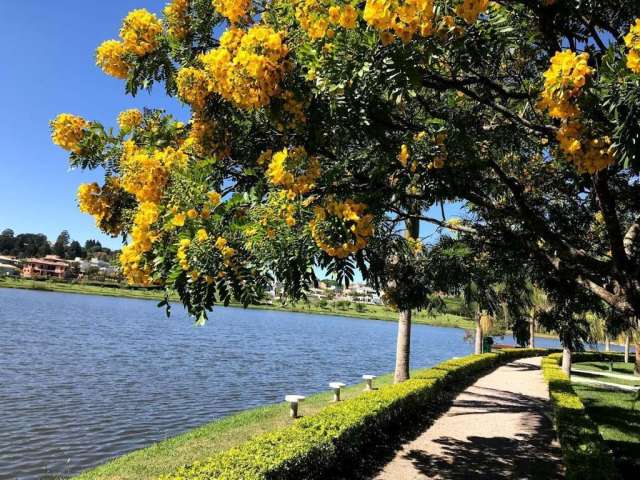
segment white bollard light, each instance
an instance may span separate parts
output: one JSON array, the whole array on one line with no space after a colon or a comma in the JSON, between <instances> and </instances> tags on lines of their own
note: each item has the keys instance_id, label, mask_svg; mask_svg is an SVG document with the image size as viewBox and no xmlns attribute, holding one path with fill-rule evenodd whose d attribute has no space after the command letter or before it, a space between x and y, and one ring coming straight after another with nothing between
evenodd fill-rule
<instances>
[{"instance_id":1,"label":"white bollard light","mask_svg":"<svg viewBox=\"0 0 640 480\"><path fill-rule=\"evenodd\" d=\"M377 377L374 375L366 375L366 374L362 376L363 380L365 380L366 383L364 391L369 391L373 390L373 386L372 382Z\"/></svg>"},{"instance_id":2,"label":"white bollard light","mask_svg":"<svg viewBox=\"0 0 640 480\"><path fill-rule=\"evenodd\" d=\"M305 401L305 396L297 395L286 395L284 400L290 404L290 414L291 418L298 418L298 410L299 402Z\"/></svg>"},{"instance_id":3,"label":"white bollard light","mask_svg":"<svg viewBox=\"0 0 640 480\"><path fill-rule=\"evenodd\" d=\"M331 382L330 384L329 382L329 387L334 390L333 391L334 395L333 400L335 402L339 402L340 400L341 388L345 386L345 384L340 382Z\"/></svg>"}]
</instances>

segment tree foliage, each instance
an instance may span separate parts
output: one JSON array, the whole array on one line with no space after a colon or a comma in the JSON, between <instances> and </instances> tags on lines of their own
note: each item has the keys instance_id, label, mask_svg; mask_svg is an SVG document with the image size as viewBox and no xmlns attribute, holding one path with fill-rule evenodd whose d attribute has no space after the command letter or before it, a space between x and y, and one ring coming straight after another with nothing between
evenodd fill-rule
<instances>
[{"instance_id":1,"label":"tree foliage","mask_svg":"<svg viewBox=\"0 0 640 480\"><path fill-rule=\"evenodd\" d=\"M186 125L157 110L122 113L117 130L67 114L52 121L54 142L69 150L72 167L105 169L104 185L83 185L79 192L80 209L93 215L102 231L129 239L120 261L131 282L162 284L178 291L189 311L201 319L215 302L228 302L232 295L246 304L255 300L274 276L291 297L300 297L316 280L313 267L318 265L347 283L358 269L371 285L397 292L391 301L401 307L418 307L426 296L411 279L421 278L419 245L398 235L404 221L427 221L474 238L501 265L525 264L532 277L557 294L559 308L574 312L568 293L579 289L588 299L597 298L626 314L640 313L640 196L638 146L640 92L640 5L630 0L506 0L493 3L468 0L368 0L359 4L337 0L281 0L272 2L172 1L162 18L137 10L126 18L118 40L99 47L97 61L106 73L126 80L127 93L161 86L192 107L192 118ZM463 201L471 215L462 223L426 217L423 213L436 202ZM391 288L400 278L410 289Z\"/></svg>"}]
</instances>

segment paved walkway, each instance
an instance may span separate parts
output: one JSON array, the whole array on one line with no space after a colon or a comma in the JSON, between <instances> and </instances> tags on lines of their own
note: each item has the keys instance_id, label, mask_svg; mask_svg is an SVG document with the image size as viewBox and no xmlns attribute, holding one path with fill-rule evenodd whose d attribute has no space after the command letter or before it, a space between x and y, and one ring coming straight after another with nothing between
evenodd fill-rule
<instances>
[{"instance_id":1,"label":"paved walkway","mask_svg":"<svg viewBox=\"0 0 640 480\"><path fill-rule=\"evenodd\" d=\"M519 360L501 367L481 378L457 397L448 411L416 439L406 444L397 452L395 457L375 478L379 480L403 480L426 479L450 480L555 479L563 477L561 455L550 418L547 387L540 372L541 358L537 357Z\"/></svg>"}]
</instances>

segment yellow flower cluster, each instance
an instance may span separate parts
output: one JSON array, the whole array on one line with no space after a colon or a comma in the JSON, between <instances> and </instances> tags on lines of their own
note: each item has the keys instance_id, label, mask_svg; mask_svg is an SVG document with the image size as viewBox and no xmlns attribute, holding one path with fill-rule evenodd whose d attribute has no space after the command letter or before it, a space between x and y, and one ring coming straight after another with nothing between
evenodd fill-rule
<instances>
[{"instance_id":1,"label":"yellow flower cluster","mask_svg":"<svg viewBox=\"0 0 640 480\"><path fill-rule=\"evenodd\" d=\"M162 32L162 25L160 21L156 16L145 9L137 9L130 12L124 20L120 32L121 37L126 51L130 52L138 56L143 56L156 50L159 44L158 39Z\"/></svg>"},{"instance_id":2,"label":"yellow flower cluster","mask_svg":"<svg viewBox=\"0 0 640 480\"><path fill-rule=\"evenodd\" d=\"M102 191L96 182L88 184L81 184L78 189L77 196L80 211L88 214L94 217L98 225L109 211L110 206L101 195Z\"/></svg>"},{"instance_id":3,"label":"yellow flower cluster","mask_svg":"<svg viewBox=\"0 0 640 480\"><path fill-rule=\"evenodd\" d=\"M96 63L106 74L121 79L127 79L131 66L127 60L127 55L132 54L138 56L143 56L156 50L159 44L159 37L162 32L162 25L156 16L144 9L138 9L130 12L124 20L120 32L121 41L113 40L107 40L100 45L96 52Z\"/></svg>"},{"instance_id":4,"label":"yellow flower cluster","mask_svg":"<svg viewBox=\"0 0 640 480\"><path fill-rule=\"evenodd\" d=\"M178 250L176 256L178 260L181 268L186 271L190 269L188 261L188 250L191 244L191 240L187 239L180 239Z\"/></svg>"},{"instance_id":5,"label":"yellow flower cluster","mask_svg":"<svg viewBox=\"0 0 640 480\"><path fill-rule=\"evenodd\" d=\"M577 121L564 122L556 134L561 150L565 156L574 166L579 173L587 173L592 174L604 169L611 165L615 162L614 150L611 144L611 139L607 136L600 138L587 138L583 133L582 125Z\"/></svg>"},{"instance_id":6,"label":"yellow flower cluster","mask_svg":"<svg viewBox=\"0 0 640 480\"><path fill-rule=\"evenodd\" d=\"M233 257L236 253L235 249L228 245L228 241L223 237L219 236L216 240L214 245L216 249L220 252L223 258L224 265L229 265Z\"/></svg>"},{"instance_id":7,"label":"yellow flower cluster","mask_svg":"<svg viewBox=\"0 0 640 480\"><path fill-rule=\"evenodd\" d=\"M446 151L444 143L446 138L446 133L442 132L435 135L432 139L433 144L437 147L437 152L432 161L427 166L428 170L434 169L439 169L444 167L446 156ZM402 144L399 152L397 156L398 161L406 168L407 168L414 173L418 170L418 160L409 161L411 157L409 148L406 144ZM413 142L420 142L427 138L427 132L423 131L413 135Z\"/></svg>"},{"instance_id":8,"label":"yellow flower cluster","mask_svg":"<svg viewBox=\"0 0 640 480\"><path fill-rule=\"evenodd\" d=\"M176 168L182 168L186 166L188 159L187 155L181 150L177 150L171 147L161 150L157 150L151 153L139 148L131 140L124 143L124 151L120 161L120 165L122 172L122 185L124 190L134 195L139 202L159 202L164 191L171 169Z\"/></svg>"},{"instance_id":9,"label":"yellow flower cluster","mask_svg":"<svg viewBox=\"0 0 640 480\"><path fill-rule=\"evenodd\" d=\"M80 153L81 149L80 144L84 136L84 131L87 126L87 122L81 117L70 114L64 113L59 115L51 122L52 132L52 139L53 143L68 151L76 153Z\"/></svg>"},{"instance_id":10,"label":"yellow flower cluster","mask_svg":"<svg viewBox=\"0 0 640 480\"><path fill-rule=\"evenodd\" d=\"M158 206L152 202L144 202L139 205L131 232L131 243L123 248L120 257L120 261L124 275L129 283L134 283L146 285L150 283L149 275L151 271L150 265L141 266L142 256L147 252L151 250L153 244L158 238L157 232L152 229L152 225L158 220L159 214Z\"/></svg>"},{"instance_id":11,"label":"yellow flower cluster","mask_svg":"<svg viewBox=\"0 0 640 480\"><path fill-rule=\"evenodd\" d=\"M118 124L120 129L125 132L128 132L142 124L143 118L142 112L137 109L130 109L120 113L118 117Z\"/></svg>"},{"instance_id":12,"label":"yellow flower cluster","mask_svg":"<svg viewBox=\"0 0 640 480\"><path fill-rule=\"evenodd\" d=\"M212 3L213 7L223 16L227 18L232 23L238 23L246 17L251 5L251 0L213 0Z\"/></svg>"},{"instance_id":13,"label":"yellow flower cluster","mask_svg":"<svg viewBox=\"0 0 640 480\"><path fill-rule=\"evenodd\" d=\"M100 45L96 52L96 64L108 75L120 79L127 79L130 67L130 66L126 59L127 52L122 42L115 40L107 40Z\"/></svg>"},{"instance_id":14,"label":"yellow flower cluster","mask_svg":"<svg viewBox=\"0 0 640 480\"><path fill-rule=\"evenodd\" d=\"M579 109L575 103L575 99L579 96L589 76L593 74L593 69L588 66L589 57L588 53L577 54L570 50L565 50L556 53L552 58L550 67L544 74L545 81L539 104L539 108L548 110L550 117L564 119L575 117L579 114Z\"/></svg>"},{"instance_id":15,"label":"yellow flower cluster","mask_svg":"<svg viewBox=\"0 0 640 480\"><path fill-rule=\"evenodd\" d=\"M178 94L181 100L190 105L195 110L200 110L204 107L209 91L209 80L208 76L203 70L192 67L187 67L180 70L176 78Z\"/></svg>"},{"instance_id":16,"label":"yellow flower cluster","mask_svg":"<svg viewBox=\"0 0 640 480\"><path fill-rule=\"evenodd\" d=\"M475 23L479 16L482 12L486 11L489 5L489 0L463 0L462 3L457 6L455 10L457 15L461 17L469 24Z\"/></svg>"},{"instance_id":17,"label":"yellow flower cluster","mask_svg":"<svg viewBox=\"0 0 640 480\"><path fill-rule=\"evenodd\" d=\"M366 22L379 31L384 45L393 41L393 31L404 43L408 43L413 37L417 33L423 37L431 36L434 29L434 0L367 0L364 10L363 17Z\"/></svg>"},{"instance_id":18,"label":"yellow flower cluster","mask_svg":"<svg viewBox=\"0 0 640 480\"><path fill-rule=\"evenodd\" d=\"M285 58L288 53L288 48L283 42L283 34L265 25L256 25L245 31L235 28L228 29L220 38L220 47L202 55L200 59L209 78L209 91L213 91L242 108L251 109L261 107L269 103L271 97L279 93L279 84L285 73Z\"/></svg>"},{"instance_id":19,"label":"yellow flower cluster","mask_svg":"<svg viewBox=\"0 0 640 480\"><path fill-rule=\"evenodd\" d=\"M173 0L165 6L164 13L169 35L181 41L189 35L189 8L190 0Z\"/></svg>"},{"instance_id":20,"label":"yellow flower cluster","mask_svg":"<svg viewBox=\"0 0 640 480\"><path fill-rule=\"evenodd\" d=\"M358 13L355 7L349 4L343 5L338 5L332 0L297 0L294 2L295 8L295 17L311 39L332 38L335 34L335 28L339 26L345 29L355 29L358 18Z\"/></svg>"},{"instance_id":21,"label":"yellow flower cluster","mask_svg":"<svg viewBox=\"0 0 640 480\"><path fill-rule=\"evenodd\" d=\"M635 25L631 26L629 33L624 37L625 45L629 49L627 57L627 67L635 73L640 73L640 18L635 20Z\"/></svg>"},{"instance_id":22,"label":"yellow flower cluster","mask_svg":"<svg viewBox=\"0 0 640 480\"><path fill-rule=\"evenodd\" d=\"M330 200L322 207L316 207L314 217L310 224L312 236L316 244L324 251L332 257L344 258L366 247L373 232L373 215L365 213L367 208L365 204L355 202L351 200L341 201Z\"/></svg>"},{"instance_id":23,"label":"yellow flower cluster","mask_svg":"<svg viewBox=\"0 0 640 480\"><path fill-rule=\"evenodd\" d=\"M287 190L290 198L307 193L315 186L315 182L321 174L320 164L317 158L308 155L304 147L297 147L292 149L284 149L274 154L267 169L267 176L272 184L282 187Z\"/></svg>"},{"instance_id":24,"label":"yellow flower cluster","mask_svg":"<svg viewBox=\"0 0 640 480\"><path fill-rule=\"evenodd\" d=\"M609 137L597 138L592 138L584 132L584 128L579 118L581 113L575 101L580 94L588 78L595 72L588 64L589 57L587 53L577 54L570 50L564 50L555 54L552 58L550 67L544 74L545 81L538 107L547 109L551 117L561 119L562 123L556 134L560 149L568 160L573 163L578 173L588 173L592 174L606 168L615 162L614 153Z\"/></svg>"},{"instance_id":25,"label":"yellow flower cluster","mask_svg":"<svg viewBox=\"0 0 640 480\"><path fill-rule=\"evenodd\" d=\"M88 214L94 217L97 226L104 231L113 235L118 235L121 231L121 225L109 221L112 213L111 205L114 197L117 197L120 189L119 179L113 177L107 177L104 187L100 188L97 183L89 183L80 185L77 192L77 198L80 211Z\"/></svg>"},{"instance_id":26,"label":"yellow flower cluster","mask_svg":"<svg viewBox=\"0 0 640 480\"><path fill-rule=\"evenodd\" d=\"M230 150L228 145L225 141L226 136L224 132L215 121L204 118L200 113L193 114L189 135L181 146L181 149L199 157L208 158L217 157L217 159L230 156Z\"/></svg>"}]
</instances>

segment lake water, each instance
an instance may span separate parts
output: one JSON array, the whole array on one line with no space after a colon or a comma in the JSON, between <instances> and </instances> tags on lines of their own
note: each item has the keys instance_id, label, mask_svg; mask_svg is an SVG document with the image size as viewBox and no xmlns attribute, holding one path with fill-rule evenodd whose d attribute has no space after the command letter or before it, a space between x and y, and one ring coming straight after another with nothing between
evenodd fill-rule
<instances>
[{"instance_id":1,"label":"lake water","mask_svg":"<svg viewBox=\"0 0 640 480\"><path fill-rule=\"evenodd\" d=\"M392 322L371 321L339 317L229 308L216 308L207 326L197 327L177 306L169 320L153 301L18 290L0 289L0 479L40 479L73 474L117 456L246 408L282 401L285 393L311 394L325 389L328 381L359 382L363 373L382 374L394 369L396 325ZM473 346L463 341L463 330L417 325L412 330L412 367L427 367L451 357L470 354ZM557 345L554 341L539 339L538 346Z\"/></svg>"}]
</instances>

